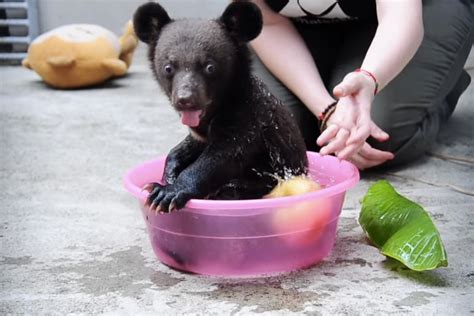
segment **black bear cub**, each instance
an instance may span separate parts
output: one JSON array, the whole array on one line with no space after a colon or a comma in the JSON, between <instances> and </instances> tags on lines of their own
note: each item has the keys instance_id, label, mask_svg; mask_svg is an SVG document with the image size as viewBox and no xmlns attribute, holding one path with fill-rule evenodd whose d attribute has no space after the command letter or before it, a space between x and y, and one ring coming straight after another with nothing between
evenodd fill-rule
<instances>
[{"instance_id":1,"label":"black bear cub","mask_svg":"<svg viewBox=\"0 0 474 316\"><path fill-rule=\"evenodd\" d=\"M159 84L169 98L173 107L180 115L182 123L189 127L189 135L170 152L166 160L163 184L152 183L146 186L150 193L147 202L150 208L165 212L182 208L191 198L230 199L241 199L260 198L271 191L278 181L292 176L305 174L307 170L306 150L303 139L292 117L276 98L270 94L262 82L251 74L250 53L246 43L257 37L262 28L262 15L257 6L248 1L230 3L220 18L213 20L187 19L173 20L158 3L147 3L138 8L134 15L134 25L137 36L149 46L149 58L152 70Z\"/></svg>"}]
</instances>

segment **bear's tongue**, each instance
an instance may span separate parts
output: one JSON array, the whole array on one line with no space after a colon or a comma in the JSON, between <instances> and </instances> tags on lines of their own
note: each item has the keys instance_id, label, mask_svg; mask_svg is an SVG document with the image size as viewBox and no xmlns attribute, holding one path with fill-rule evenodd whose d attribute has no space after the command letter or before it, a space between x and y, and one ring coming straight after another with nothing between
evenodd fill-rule
<instances>
[{"instance_id":1,"label":"bear's tongue","mask_svg":"<svg viewBox=\"0 0 474 316\"><path fill-rule=\"evenodd\" d=\"M181 116L181 121L183 125L186 125L191 127L195 127L199 125L200 120L200 116L202 112L202 110L197 110L193 111L182 111L180 112Z\"/></svg>"}]
</instances>

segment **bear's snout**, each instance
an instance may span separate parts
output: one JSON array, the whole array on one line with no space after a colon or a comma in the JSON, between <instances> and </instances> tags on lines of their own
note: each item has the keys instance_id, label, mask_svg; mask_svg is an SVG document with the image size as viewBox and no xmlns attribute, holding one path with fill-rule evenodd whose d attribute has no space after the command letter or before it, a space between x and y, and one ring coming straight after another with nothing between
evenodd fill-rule
<instances>
[{"instance_id":1,"label":"bear's snout","mask_svg":"<svg viewBox=\"0 0 474 316\"><path fill-rule=\"evenodd\" d=\"M207 106L210 103L205 92L203 85L199 83L198 78L190 72L177 74L173 81L173 84L171 96L172 105L180 114L182 124L192 127L197 127L200 123L201 118L205 115Z\"/></svg>"},{"instance_id":2,"label":"bear's snout","mask_svg":"<svg viewBox=\"0 0 474 316\"><path fill-rule=\"evenodd\" d=\"M174 107L177 111L183 111L204 110L208 102L205 90L203 86L196 77L191 72L184 74L177 74L173 81L173 85L171 93L171 100Z\"/></svg>"},{"instance_id":3,"label":"bear's snout","mask_svg":"<svg viewBox=\"0 0 474 316\"><path fill-rule=\"evenodd\" d=\"M176 91L173 104L174 108L178 111L181 117L182 124L192 127L195 127L199 125L202 114L203 116L203 111L204 107L198 95L191 89L187 88L183 88Z\"/></svg>"},{"instance_id":4,"label":"bear's snout","mask_svg":"<svg viewBox=\"0 0 474 316\"><path fill-rule=\"evenodd\" d=\"M180 111L189 110L191 110L195 108L196 101L194 100L194 96L191 90L192 89L182 89L177 92L176 101L176 109Z\"/></svg>"},{"instance_id":5,"label":"bear's snout","mask_svg":"<svg viewBox=\"0 0 474 316\"><path fill-rule=\"evenodd\" d=\"M204 93L197 88L182 87L174 90L172 94L172 103L174 108L178 111L183 111L204 110L209 102L207 100Z\"/></svg>"}]
</instances>

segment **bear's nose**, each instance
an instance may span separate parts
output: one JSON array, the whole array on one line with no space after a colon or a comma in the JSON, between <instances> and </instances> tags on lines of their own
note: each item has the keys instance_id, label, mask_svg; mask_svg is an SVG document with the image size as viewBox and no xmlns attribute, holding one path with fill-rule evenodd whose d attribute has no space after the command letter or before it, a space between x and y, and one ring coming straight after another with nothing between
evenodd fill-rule
<instances>
[{"instance_id":1,"label":"bear's nose","mask_svg":"<svg viewBox=\"0 0 474 316\"><path fill-rule=\"evenodd\" d=\"M194 106L192 98L192 93L188 91L183 91L185 92L180 92L177 96L177 105L180 110L183 110L192 108Z\"/></svg>"}]
</instances>

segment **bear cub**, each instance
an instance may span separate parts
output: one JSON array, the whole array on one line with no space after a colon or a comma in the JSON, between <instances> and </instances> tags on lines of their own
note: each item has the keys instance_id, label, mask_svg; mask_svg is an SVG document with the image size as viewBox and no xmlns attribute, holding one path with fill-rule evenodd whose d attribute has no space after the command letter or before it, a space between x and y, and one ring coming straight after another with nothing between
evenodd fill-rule
<instances>
[{"instance_id":1,"label":"bear cub","mask_svg":"<svg viewBox=\"0 0 474 316\"><path fill-rule=\"evenodd\" d=\"M188 19L173 20L159 3L147 3L138 8L134 15L135 31L140 40L148 44L148 55L153 73L160 86L169 98L172 106L180 115L182 124L189 127L189 135L168 153L162 182L149 184L144 188L150 192L147 202L151 209L166 212L182 208L191 198L228 199L246 199L261 198L272 190L279 180L306 173L308 163L304 141L295 122L287 110L267 89L262 82L251 74L250 52L246 43L258 36L262 28L262 16L258 7L250 2L242 1L229 4L220 18L214 20Z\"/></svg>"}]
</instances>

